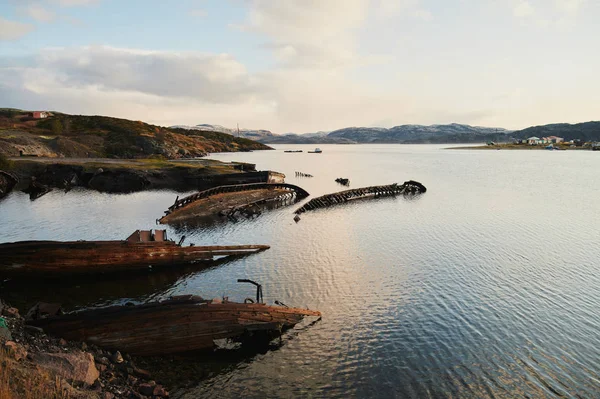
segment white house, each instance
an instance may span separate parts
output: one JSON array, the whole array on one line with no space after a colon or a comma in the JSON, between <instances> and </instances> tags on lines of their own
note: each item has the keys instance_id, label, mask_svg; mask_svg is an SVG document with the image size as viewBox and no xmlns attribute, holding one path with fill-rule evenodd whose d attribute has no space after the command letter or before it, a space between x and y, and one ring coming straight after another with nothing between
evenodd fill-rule
<instances>
[{"instance_id":1,"label":"white house","mask_svg":"<svg viewBox=\"0 0 600 399\"><path fill-rule=\"evenodd\" d=\"M527 143L530 145L536 145L541 143L541 139L537 137L534 136L527 139Z\"/></svg>"}]
</instances>

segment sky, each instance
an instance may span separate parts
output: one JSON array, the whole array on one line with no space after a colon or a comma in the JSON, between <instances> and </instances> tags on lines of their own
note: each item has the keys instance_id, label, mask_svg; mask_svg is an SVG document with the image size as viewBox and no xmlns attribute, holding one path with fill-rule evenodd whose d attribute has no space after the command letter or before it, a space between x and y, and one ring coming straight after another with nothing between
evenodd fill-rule
<instances>
[{"instance_id":1,"label":"sky","mask_svg":"<svg viewBox=\"0 0 600 399\"><path fill-rule=\"evenodd\" d=\"M0 0L0 107L59 111L67 113L114 116L168 126L207 123L270 130L276 133L327 131L350 126L390 127L405 124L433 124L456 123L517 129L535 125L563 122L574 123L600 119L600 45L600 0L178 0Z\"/></svg>"}]
</instances>

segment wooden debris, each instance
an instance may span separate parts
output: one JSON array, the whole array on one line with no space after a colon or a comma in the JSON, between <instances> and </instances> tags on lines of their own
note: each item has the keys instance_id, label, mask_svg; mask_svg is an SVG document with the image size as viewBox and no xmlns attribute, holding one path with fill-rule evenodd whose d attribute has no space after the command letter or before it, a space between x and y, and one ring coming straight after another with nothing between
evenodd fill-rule
<instances>
[{"instance_id":1,"label":"wooden debris","mask_svg":"<svg viewBox=\"0 0 600 399\"><path fill-rule=\"evenodd\" d=\"M353 200L365 198L376 198L388 196L403 195L416 195L426 192L425 186L418 182L410 180L400 185L395 183L390 185L380 186L375 186L353 189L325 195L320 197L314 198L295 211L297 215L311 210L329 207L340 203L344 203Z\"/></svg>"},{"instance_id":2,"label":"wooden debris","mask_svg":"<svg viewBox=\"0 0 600 399\"><path fill-rule=\"evenodd\" d=\"M340 184L345 186L349 186L350 184L350 183L349 179L345 178L339 178L335 179L335 181Z\"/></svg>"},{"instance_id":3,"label":"wooden debris","mask_svg":"<svg viewBox=\"0 0 600 399\"><path fill-rule=\"evenodd\" d=\"M313 177L313 175L304 173L302 172L297 172L296 170L295 175L297 177Z\"/></svg>"}]
</instances>

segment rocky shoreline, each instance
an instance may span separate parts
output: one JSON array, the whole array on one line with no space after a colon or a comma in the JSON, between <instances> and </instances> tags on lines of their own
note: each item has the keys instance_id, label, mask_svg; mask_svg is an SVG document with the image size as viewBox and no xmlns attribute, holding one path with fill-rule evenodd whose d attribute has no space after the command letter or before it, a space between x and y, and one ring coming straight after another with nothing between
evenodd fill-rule
<instances>
[{"instance_id":1,"label":"rocky shoreline","mask_svg":"<svg viewBox=\"0 0 600 399\"><path fill-rule=\"evenodd\" d=\"M199 160L192 162L175 162L151 159L137 160L120 160L98 159L94 160L64 159L17 159L13 160L13 166L11 172L18 176L21 182L20 188L28 187L33 183L50 188L62 189L67 191L75 187L80 187L101 192L114 193L127 193L148 190L170 189L176 191L186 191L199 189L204 185L208 187L219 185L220 179L226 175L256 172L255 165L242 163L226 163L210 160Z\"/></svg>"},{"instance_id":2,"label":"rocky shoreline","mask_svg":"<svg viewBox=\"0 0 600 399\"><path fill-rule=\"evenodd\" d=\"M150 372L136 366L134 358L116 351L112 353L84 343L66 341L48 336L41 329L27 325L17 309L9 306L0 300L0 397L61 397L95 399L132 398L137 399L169 397L169 393L165 387L154 380Z\"/></svg>"}]
</instances>

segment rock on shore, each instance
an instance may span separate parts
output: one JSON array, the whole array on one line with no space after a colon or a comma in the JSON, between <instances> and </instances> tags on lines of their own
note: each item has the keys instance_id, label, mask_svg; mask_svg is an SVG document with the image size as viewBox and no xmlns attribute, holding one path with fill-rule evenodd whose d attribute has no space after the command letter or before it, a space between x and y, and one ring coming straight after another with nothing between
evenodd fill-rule
<instances>
[{"instance_id":1,"label":"rock on shore","mask_svg":"<svg viewBox=\"0 0 600 399\"><path fill-rule=\"evenodd\" d=\"M0 170L0 199L7 195L11 191L18 181L17 177L10 173Z\"/></svg>"},{"instance_id":2,"label":"rock on shore","mask_svg":"<svg viewBox=\"0 0 600 399\"><path fill-rule=\"evenodd\" d=\"M118 352L112 353L84 343L77 343L49 337L39 328L26 326L18 310L5 304L0 299L0 393L6 392L15 397L27 396L32 397L62 397L94 399L133 398L139 399L150 398L168 398L170 393L162 386L153 381L149 372L137 367L131 357Z\"/></svg>"}]
</instances>

